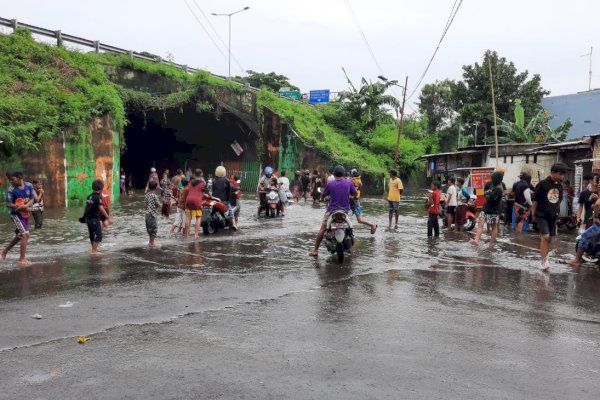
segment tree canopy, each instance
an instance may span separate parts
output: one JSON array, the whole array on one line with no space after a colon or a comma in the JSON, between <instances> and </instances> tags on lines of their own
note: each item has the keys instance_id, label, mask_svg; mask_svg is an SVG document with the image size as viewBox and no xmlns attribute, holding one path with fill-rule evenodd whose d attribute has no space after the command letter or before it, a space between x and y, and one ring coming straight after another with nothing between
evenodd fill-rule
<instances>
[{"instance_id":1,"label":"tree canopy","mask_svg":"<svg viewBox=\"0 0 600 400\"><path fill-rule=\"evenodd\" d=\"M292 90L300 90L297 86L291 84L288 77L274 72L266 73L257 72L250 70L246 71L248 75L243 77L237 76L233 77L234 80L258 88L266 88L277 93L281 88L288 87Z\"/></svg>"}]
</instances>

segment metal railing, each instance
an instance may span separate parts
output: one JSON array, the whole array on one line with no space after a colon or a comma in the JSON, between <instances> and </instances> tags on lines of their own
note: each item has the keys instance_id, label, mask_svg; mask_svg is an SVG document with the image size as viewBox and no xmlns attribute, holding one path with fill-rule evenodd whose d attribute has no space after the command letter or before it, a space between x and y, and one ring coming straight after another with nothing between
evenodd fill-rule
<instances>
[{"instance_id":1,"label":"metal railing","mask_svg":"<svg viewBox=\"0 0 600 400\"><path fill-rule=\"evenodd\" d=\"M163 59L159 56L151 57L139 52L123 49L118 47L103 43L97 40L91 40L64 33L60 30L51 30L20 22L16 19L8 19L0 17L0 26L10 27L13 31L20 27L26 28L34 34L56 39L56 46L62 46L67 42L91 48L97 53L103 52L122 55L128 55L133 58L144 61L164 64L184 71L190 74L203 70ZM252 91L259 91L260 89L247 84L243 84L233 80L229 80L234 84L238 85ZM206 71L204 71L215 77L227 81L229 78ZM300 101L283 96L280 97L290 101L306 104Z\"/></svg>"}]
</instances>

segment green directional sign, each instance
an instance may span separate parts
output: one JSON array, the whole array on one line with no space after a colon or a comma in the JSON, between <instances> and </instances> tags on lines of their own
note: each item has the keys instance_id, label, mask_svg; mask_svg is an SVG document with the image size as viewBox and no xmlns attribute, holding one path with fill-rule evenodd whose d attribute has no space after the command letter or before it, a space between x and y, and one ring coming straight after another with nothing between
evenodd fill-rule
<instances>
[{"instance_id":1,"label":"green directional sign","mask_svg":"<svg viewBox=\"0 0 600 400\"><path fill-rule=\"evenodd\" d=\"M288 91L284 91L278 93L283 97L287 97L299 100L301 99L301 94L299 90L292 90Z\"/></svg>"}]
</instances>

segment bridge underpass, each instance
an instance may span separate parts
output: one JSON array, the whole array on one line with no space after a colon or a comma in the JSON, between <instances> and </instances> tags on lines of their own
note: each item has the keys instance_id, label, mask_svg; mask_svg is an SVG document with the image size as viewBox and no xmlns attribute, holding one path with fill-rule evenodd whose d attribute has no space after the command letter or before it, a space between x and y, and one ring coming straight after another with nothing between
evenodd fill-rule
<instances>
[{"instance_id":1,"label":"bridge underpass","mask_svg":"<svg viewBox=\"0 0 600 400\"><path fill-rule=\"evenodd\" d=\"M125 130L124 136L126 147L121 157L121 167L128 176L132 175L134 188L142 188L146 184L150 168L155 166L160 174L167 168L173 173L178 168L183 170L201 168L207 176L214 173L216 166L225 165L229 175L241 176L244 191L256 188L260 166L256 149L257 135L241 120L225 110L205 112L199 112L190 104L179 109L159 110L144 113L139 111L130 111L128 115L129 123ZM237 154L233 147L237 147Z\"/></svg>"}]
</instances>

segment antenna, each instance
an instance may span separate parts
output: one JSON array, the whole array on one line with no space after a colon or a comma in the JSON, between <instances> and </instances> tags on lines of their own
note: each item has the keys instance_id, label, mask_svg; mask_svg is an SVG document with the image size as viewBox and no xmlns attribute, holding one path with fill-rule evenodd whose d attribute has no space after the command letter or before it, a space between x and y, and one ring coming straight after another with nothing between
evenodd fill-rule
<instances>
[{"instance_id":1,"label":"antenna","mask_svg":"<svg viewBox=\"0 0 600 400\"><path fill-rule=\"evenodd\" d=\"M589 74L588 87L588 91L591 91L592 70L592 63L593 47L590 47L590 52L581 56L582 57L589 57Z\"/></svg>"}]
</instances>

